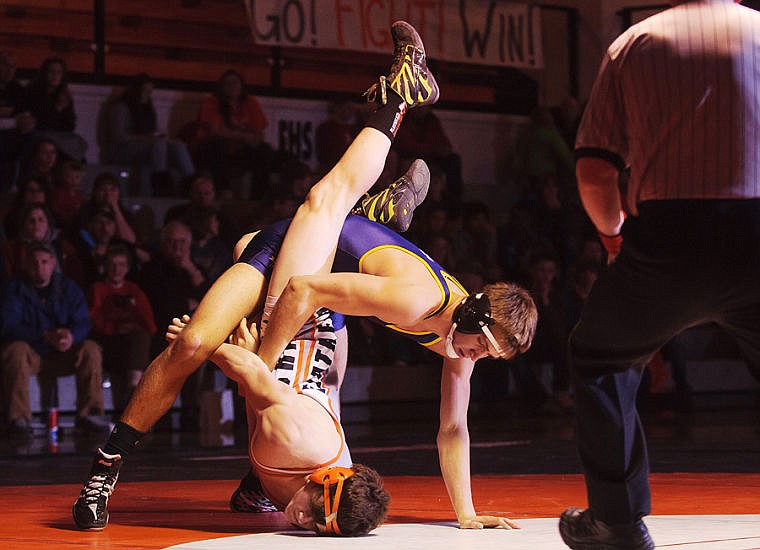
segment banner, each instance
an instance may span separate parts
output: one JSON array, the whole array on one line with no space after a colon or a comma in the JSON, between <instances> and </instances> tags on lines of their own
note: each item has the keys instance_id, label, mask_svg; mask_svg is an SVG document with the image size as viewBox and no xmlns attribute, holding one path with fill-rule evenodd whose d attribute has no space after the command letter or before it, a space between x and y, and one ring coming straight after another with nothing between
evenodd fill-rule
<instances>
[{"instance_id":1,"label":"banner","mask_svg":"<svg viewBox=\"0 0 760 550\"><path fill-rule=\"evenodd\" d=\"M500 0L244 0L254 41L258 44L275 46L349 50L385 53L391 53L393 47L390 31L391 23L401 18L413 24L423 38L428 57L444 61L525 68L543 68L540 26L540 7Z\"/></svg>"}]
</instances>

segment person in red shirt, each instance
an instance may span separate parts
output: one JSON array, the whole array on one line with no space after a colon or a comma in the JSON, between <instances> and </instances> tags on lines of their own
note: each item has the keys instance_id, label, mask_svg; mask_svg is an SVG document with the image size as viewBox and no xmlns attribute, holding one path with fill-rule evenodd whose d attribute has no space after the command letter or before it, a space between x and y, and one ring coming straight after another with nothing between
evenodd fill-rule
<instances>
[{"instance_id":1,"label":"person in red shirt","mask_svg":"<svg viewBox=\"0 0 760 550\"><path fill-rule=\"evenodd\" d=\"M263 140L263 132L269 123L257 99L246 91L246 85L242 75L233 69L228 69L219 79L214 93L205 98L202 104L199 117L197 162L199 169L209 170L213 175L213 179L221 189L228 189L234 181L238 184L246 174L250 174L253 193L261 194L267 191L269 167L273 153L270 146Z\"/></svg>"},{"instance_id":2,"label":"person in red shirt","mask_svg":"<svg viewBox=\"0 0 760 550\"><path fill-rule=\"evenodd\" d=\"M143 368L149 361L151 335L157 331L152 310L147 297L141 288L135 283L125 279L130 267L131 255L125 247L115 246L107 251L105 259L105 279L92 284L88 297L90 317L92 321L94 338L102 346L104 361L111 373L112 389L115 409L120 412L129 400L142 375Z\"/></svg>"}]
</instances>

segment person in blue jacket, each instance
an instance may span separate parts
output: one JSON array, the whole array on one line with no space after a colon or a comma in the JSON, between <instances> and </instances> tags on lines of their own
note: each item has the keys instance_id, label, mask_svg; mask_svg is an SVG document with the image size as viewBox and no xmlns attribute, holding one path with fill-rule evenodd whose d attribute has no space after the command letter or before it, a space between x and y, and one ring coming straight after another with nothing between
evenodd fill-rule
<instances>
[{"instance_id":1,"label":"person in blue jacket","mask_svg":"<svg viewBox=\"0 0 760 550\"><path fill-rule=\"evenodd\" d=\"M29 246L21 275L10 280L5 289L0 307L0 337L3 345L0 354L0 371L2 378L3 401L9 434L24 437L31 436L31 411L29 395L29 377L37 374L40 382L43 408L50 407L51 388L58 376L76 374L77 400L76 426L87 431L101 431L109 426L103 417L102 370L101 350L95 342L87 338L91 328L85 294L71 279L56 271L56 255L49 245L34 241Z\"/></svg>"}]
</instances>

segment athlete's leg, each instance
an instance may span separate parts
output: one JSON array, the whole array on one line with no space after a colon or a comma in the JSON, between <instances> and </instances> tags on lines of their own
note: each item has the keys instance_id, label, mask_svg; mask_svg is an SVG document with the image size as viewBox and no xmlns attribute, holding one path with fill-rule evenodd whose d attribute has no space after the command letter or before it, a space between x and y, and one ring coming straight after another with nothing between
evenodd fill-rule
<instances>
[{"instance_id":1,"label":"athlete's leg","mask_svg":"<svg viewBox=\"0 0 760 550\"><path fill-rule=\"evenodd\" d=\"M367 127L363 129L334 168L314 186L297 212L284 239L269 286L265 317L292 276L329 271L344 219L359 199L366 193L381 174L391 142L407 108L418 105L434 103L438 97L437 83L427 69L423 44L415 30L408 23L396 22L392 29L394 41L394 61L387 79L381 77L381 85L371 88L373 94L380 94L381 107L374 114ZM293 338L294 334L278 334L276 338L264 338L259 354L272 369L285 345Z\"/></svg>"},{"instance_id":2,"label":"athlete's leg","mask_svg":"<svg viewBox=\"0 0 760 550\"><path fill-rule=\"evenodd\" d=\"M73 508L74 521L81 529L102 530L108 522L107 503L116 483L123 458L139 443L140 439L172 405L186 378L206 360L226 338L239 321L261 303L266 282L261 272L248 264L235 264L218 279L204 297L187 329L148 366L126 409L102 451L98 450L92 464L89 476Z\"/></svg>"},{"instance_id":3,"label":"athlete's leg","mask_svg":"<svg viewBox=\"0 0 760 550\"><path fill-rule=\"evenodd\" d=\"M245 264L234 264L215 282L201 301L190 322L175 341L153 360L146 371L120 420L136 429L144 432L150 429L160 417L169 410L187 377L199 367L219 346L229 335L242 318L249 314L261 301L266 282L263 275L252 266Z\"/></svg>"},{"instance_id":4,"label":"athlete's leg","mask_svg":"<svg viewBox=\"0 0 760 550\"><path fill-rule=\"evenodd\" d=\"M333 253L345 218L357 202L372 186L382 171L385 158L391 146L391 140L384 134L374 128L367 127L362 130L334 168L312 187L303 203L299 208L291 223L276 262L268 291L270 295L279 295L292 275L313 273L322 270L329 272Z\"/></svg>"}]
</instances>

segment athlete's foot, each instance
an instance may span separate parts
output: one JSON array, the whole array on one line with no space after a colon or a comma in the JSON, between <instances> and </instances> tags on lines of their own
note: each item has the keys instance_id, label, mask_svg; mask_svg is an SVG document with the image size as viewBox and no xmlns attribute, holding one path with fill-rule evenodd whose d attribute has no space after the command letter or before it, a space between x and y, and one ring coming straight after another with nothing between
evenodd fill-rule
<instances>
[{"instance_id":1,"label":"athlete's foot","mask_svg":"<svg viewBox=\"0 0 760 550\"><path fill-rule=\"evenodd\" d=\"M407 230L411 224L415 208L423 202L427 194L430 178L430 174L427 164L421 159L416 159L411 165L407 172L383 191L363 199L359 208L360 213L369 219L383 224L397 232L401 233Z\"/></svg>"},{"instance_id":2,"label":"athlete's foot","mask_svg":"<svg viewBox=\"0 0 760 550\"><path fill-rule=\"evenodd\" d=\"M439 95L439 89L434 77L427 67L424 45L417 31L408 23L404 21L398 21L392 24L392 35L394 43L394 61L387 76L381 76L378 82L372 85L365 93L371 103L377 101L383 105L387 103L387 88L392 89L405 101L409 108L424 105L431 105L438 101Z\"/></svg>"},{"instance_id":3,"label":"athlete's foot","mask_svg":"<svg viewBox=\"0 0 760 550\"><path fill-rule=\"evenodd\" d=\"M232 512L249 513L264 513L277 511L277 509L265 494L260 482L251 469L241 481L239 486L230 498L230 508Z\"/></svg>"},{"instance_id":4,"label":"athlete's foot","mask_svg":"<svg viewBox=\"0 0 760 550\"><path fill-rule=\"evenodd\" d=\"M88 479L85 483L78 498L73 507L73 517L76 524L80 529L96 531L103 530L108 522L109 516L107 508L108 500L114 490L122 463L121 455L108 455L98 448Z\"/></svg>"}]
</instances>

